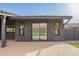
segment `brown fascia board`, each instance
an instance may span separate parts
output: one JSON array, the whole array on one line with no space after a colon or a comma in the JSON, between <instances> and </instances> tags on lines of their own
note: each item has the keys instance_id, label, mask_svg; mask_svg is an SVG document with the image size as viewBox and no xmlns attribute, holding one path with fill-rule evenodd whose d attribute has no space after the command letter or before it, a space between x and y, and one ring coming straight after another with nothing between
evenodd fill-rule
<instances>
[{"instance_id":1,"label":"brown fascia board","mask_svg":"<svg viewBox=\"0 0 79 59\"><path fill-rule=\"evenodd\" d=\"M10 17L10 19L16 19L14 20L21 19L72 19L72 16L12 16L14 17Z\"/></svg>"}]
</instances>

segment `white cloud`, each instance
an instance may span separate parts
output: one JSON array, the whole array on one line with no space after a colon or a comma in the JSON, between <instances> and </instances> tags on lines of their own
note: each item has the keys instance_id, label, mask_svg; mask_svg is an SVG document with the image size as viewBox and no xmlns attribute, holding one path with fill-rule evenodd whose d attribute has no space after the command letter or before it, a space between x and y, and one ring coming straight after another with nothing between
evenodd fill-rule
<instances>
[{"instance_id":1,"label":"white cloud","mask_svg":"<svg viewBox=\"0 0 79 59\"><path fill-rule=\"evenodd\" d=\"M79 23L79 4L77 3L73 3L69 4L69 6L70 12L73 17L73 19L69 22L78 23Z\"/></svg>"},{"instance_id":2,"label":"white cloud","mask_svg":"<svg viewBox=\"0 0 79 59\"><path fill-rule=\"evenodd\" d=\"M73 13L73 15L76 14L74 15L79 15L79 4L77 2L76 4L72 3L74 4L69 4L69 7L72 15Z\"/></svg>"}]
</instances>

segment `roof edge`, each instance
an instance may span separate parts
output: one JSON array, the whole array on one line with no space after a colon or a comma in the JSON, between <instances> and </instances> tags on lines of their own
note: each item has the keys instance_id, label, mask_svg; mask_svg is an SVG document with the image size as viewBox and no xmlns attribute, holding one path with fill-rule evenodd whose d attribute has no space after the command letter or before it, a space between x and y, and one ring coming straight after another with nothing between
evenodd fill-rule
<instances>
[{"instance_id":1,"label":"roof edge","mask_svg":"<svg viewBox=\"0 0 79 59\"><path fill-rule=\"evenodd\" d=\"M10 18L15 19L38 19L36 18L41 19L72 19L72 16L13 16Z\"/></svg>"}]
</instances>

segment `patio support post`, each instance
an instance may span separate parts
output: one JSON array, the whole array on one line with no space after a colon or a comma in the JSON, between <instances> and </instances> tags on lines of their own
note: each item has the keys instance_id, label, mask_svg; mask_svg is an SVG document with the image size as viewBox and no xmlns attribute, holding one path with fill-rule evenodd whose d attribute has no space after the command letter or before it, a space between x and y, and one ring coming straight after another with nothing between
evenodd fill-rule
<instances>
[{"instance_id":1,"label":"patio support post","mask_svg":"<svg viewBox=\"0 0 79 59\"><path fill-rule=\"evenodd\" d=\"M6 38L5 33L6 35L5 30L6 20L6 16L3 16L2 20L1 21L1 46L2 48L6 46Z\"/></svg>"}]
</instances>

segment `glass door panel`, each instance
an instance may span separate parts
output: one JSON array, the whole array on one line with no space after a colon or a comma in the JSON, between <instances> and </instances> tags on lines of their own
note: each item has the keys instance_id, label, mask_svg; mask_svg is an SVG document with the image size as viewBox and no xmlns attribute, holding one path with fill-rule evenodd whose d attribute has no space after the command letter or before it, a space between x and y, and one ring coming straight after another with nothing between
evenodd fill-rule
<instances>
[{"instance_id":1,"label":"glass door panel","mask_svg":"<svg viewBox=\"0 0 79 59\"><path fill-rule=\"evenodd\" d=\"M40 23L40 32L39 30L40 34L39 32L40 36L40 40L47 40L47 23Z\"/></svg>"},{"instance_id":2,"label":"glass door panel","mask_svg":"<svg viewBox=\"0 0 79 59\"><path fill-rule=\"evenodd\" d=\"M33 23L32 26L32 40L39 40L39 23Z\"/></svg>"}]
</instances>

